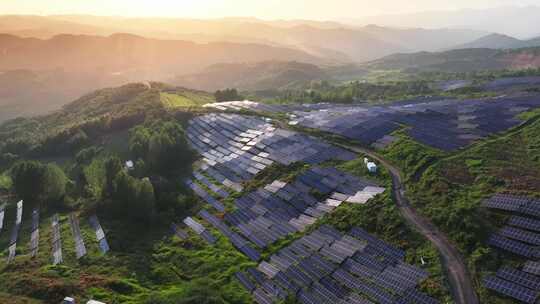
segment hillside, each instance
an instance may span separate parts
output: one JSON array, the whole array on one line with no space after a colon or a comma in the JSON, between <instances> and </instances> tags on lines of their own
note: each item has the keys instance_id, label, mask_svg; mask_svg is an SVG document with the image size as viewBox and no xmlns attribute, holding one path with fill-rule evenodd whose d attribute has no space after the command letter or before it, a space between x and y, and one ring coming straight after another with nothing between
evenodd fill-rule
<instances>
[{"instance_id":1,"label":"hillside","mask_svg":"<svg viewBox=\"0 0 540 304\"><path fill-rule=\"evenodd\" d=\"M77 150L80 146L96 140L102 136L129 128L134 125L142 123L148 115L170 109L192 108L215 100L212 95L203 92L174 87L160 83L134 83L112 88L101 89L85 95L47 115L10 120L0 125L0 150L15 155L37 155L41 157L49 156L54 157Z\"/></svg>"},{"instance_id":2,"label":"hillside","mask_svg":"<svg viewBox=\"0 0 540 304\"><path fill-rule=\"evenodd\" d=\"M536 68L540 67L540 48L526 48L524 49L506 50L484 49L464 49L433 53L427 52L423 52L411 54L398 54L389 56L366 64L365 66L373 69L423 71L467 72L483 70L517 69Z\"/></svg>"},{"instance_id":3,"label":"hillside","mask_svg":"<svg viewBox=\"0 0 540 304\"><path fill-rule=\"evenodd\" d=\"M502 49L514 49L532 47L540 47L540 38L535 38L527 40L522 40L508 36L499 34L490 34L492 35L485 36L473 41L472 42L453 47L452 49L462 49L479 48Z\"/></svg>"},{"instance_id":4,"label":"hillside","mask_svg":"<svg viewBox=\"0 0 540 304\"><path fill-rule=\"evenodd\" d=\"M296 62L263 62L251 64L219 64L208 67L199 73L178 77L171 82L181 86L210 91L213 91L225 88L235 88L253 91L275 89L285 89L303 85L315 80L322 80L330 78L324 71L317 66L309 64Z\"/></svg>"},{"instance_id":5,"label":"hillside","mask_svg":"<svg viewBox=\"0 0 540 304\"><path fill-rule=\"evenodd\" d=\"M298 50L254 44L242 44L222 42L199 44L187 41L150 39L128 34L117 34L106 37L82 35L58 35L46 40L31 38L23 38L7 35L0 35L0 44L4 55L0 60L0 70L23 69L30 69L34 70L62 68L68 71L112 73L125 73L132 76L136 72L140 78L144 76L155 79L159 79L165 75L181 72L187 73L215 63L252 62L271 60L295 60L307 62L314 62L316 58Z\"/></svg>"}]
</instances>

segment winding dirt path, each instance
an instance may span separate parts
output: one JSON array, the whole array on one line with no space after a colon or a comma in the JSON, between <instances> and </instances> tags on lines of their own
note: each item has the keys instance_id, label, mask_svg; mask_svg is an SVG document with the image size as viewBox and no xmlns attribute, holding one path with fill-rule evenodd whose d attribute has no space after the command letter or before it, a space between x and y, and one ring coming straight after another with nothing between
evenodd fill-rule
<instances>
[{"instance_id":1,"label":"winding dirt path","mask_svg":"<svg viewBox=\"0 0 540 304\"><path fill-rule=\"evenodd\" d=\"M369 150L355 146L339 144L335 144L344 148L355 152L364 154L376 160L389 170L392 177L392 189L398 209L407 222L428 239L438 250L442 259L443 265L446 271L452 294L455 303L460 304L479 304L477 296L473 287L469 272L461 255L444 234L440 232L436 226L432 224L429 220L418 214L405 197L405 191L403 185L401 171L380 156Z\"/></svg>"}]
</instances>

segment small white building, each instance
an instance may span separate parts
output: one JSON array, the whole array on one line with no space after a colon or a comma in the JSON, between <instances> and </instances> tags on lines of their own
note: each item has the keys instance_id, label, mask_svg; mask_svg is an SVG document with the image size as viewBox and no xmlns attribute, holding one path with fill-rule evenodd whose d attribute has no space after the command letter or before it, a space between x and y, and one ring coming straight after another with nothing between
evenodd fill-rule
<instances>
[{"instance_id":1,"label":"small white building","mask_svg":"<svg viewBox=\"0 0 540 304\"><path fill-rule=\"evenodd\" d=\"M89 304L107 304L99 301L94 300L90 300L86 303Z\"/></svg>"},{"instance_id":2,"label":"small white building","mask_svg":"<svg viewBox=\"0 0 540 304\"><path fill-rule=\"evenodd\" d=\"M367 166L368 171L371 173L376 173L378 168L377 169L377 165L373 162L368 162L366 166Z\"/></svg>"},{"instance_id":3,"label":"small white building","mask_svg":"<svg viewBox=\"0 0 540 304\"><path fill-rule=\"evenodd\" d=\"M65 297L62 302L62 304L74 304L76 303L74 299L70 297Z\"/></svg>"},{"instance_id":4,"label":"small white building","mask_svg":"<svg viewBox=\"0 0 540 304\"><path fill-rule=\"evenodd\" d=\"M125 166L128 171L130 171L134 169L134 162L131 160L129 160L125 162Z\"/></svg>"}]
</instances>

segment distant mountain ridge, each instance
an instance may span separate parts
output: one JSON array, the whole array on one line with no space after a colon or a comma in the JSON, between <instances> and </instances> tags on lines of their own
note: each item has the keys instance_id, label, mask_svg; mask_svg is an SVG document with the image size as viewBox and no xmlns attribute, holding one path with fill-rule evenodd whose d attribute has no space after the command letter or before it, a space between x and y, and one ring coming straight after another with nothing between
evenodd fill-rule
<instances>
[{"instance_id":1,"label":"distant mountain ridge","mask_svg":"<svg viewBox=\"0 0 540 304\"><path fill-rule=\"evenodd\" d=\"M115 34L107 37L83 35L58 35L46 40L31 38L22 38L10 35L0 34L0 51L3 55L0 59L0 70L27 69L54 69L59 68L69 71L83 72L120 73L132 74L136 70L139 78L154 79L160 80L167 75L175 75L180 72L189 73L216 63L253 62L273 60L313 62L318 62L322 60L299 50L256 44L244 44L224 42L201 44L188 41L150 39L130 34Z\"/></svg>"},{"instance_id":2,"label":"distant mountain ridge","mask_svg":"<svg viewBox=\"0 0 540 304\"><path fill-rule=\"evenodd\" d=\"M271 90L287 89L296 86L300 86L315 80L324 80L330 78L323 69L315 65L297 62L284 62L272 61L270 62L262 62L250 64L245 63L233 64L217 64L209 67L198 73L175 78L172 82L177 85L203 90L212 91L227 88L235 88L254 91L263 90Z\"/></svg>"},{"instance_id":3,"label":"distant mountain ridge","mask_svg":"<svg viewBox=\"0 0 540 304\"><path fill-rule=\"evenodd\" d=\"M530 37L540 36L537 25L540 18L540 6L518 6L516 0L516 5L490 8L486 9L467 9L442 11L427 11L415 13L393 14L375 16L360 18L353 20L348 20L348 23L357 25L376 24L388 27L410 27L414 28L419 27L431 29L436 28L461 29L467 29L495 33L499 33L523 39Z\"/></svg>"},{"instance_id":4,"label":"distant mountain ridge","mask_svg":"<svg viewBox=\"0 0 540 304\"><path fill-rule=\"evenodd\" d=\"M442 52L422 52L411 54L396 54L373 61L364 65L365 68L389 70L424 71L467 72L483 70L518 69L535 68L540 68L540 48L530 48L506 50L497 49L475 48L470 49L461 49Z\"/></svg>"},{"instance_id":5,"label":"distant mountain ridge","mask_svg":"<svg viewBox=\"0 0 540 304\"><path fill-rule=\"evenodd\" d=\"M292 48L306 52L313 56L341 62L360 62L372 60L388 55L399 52L434 51L466 43L486 35L488 32L457 29L430 29L412 28L406 29L375 26L356 27L336 22L324 22L305 20L279 21L267 21L254 18L230 18L205 20L162 18L130 18L87 16L83 15L71 16L0 16L0 32L47 39L56 34L93 35L107 36L119 32L132 34L157 39L190 41L197 43L214 43L218 42L262 44L277 47ZM34 17L36 26L31 25Z\"/></svg>"},{"instance_id":6,"label":"distant mountain ridge","mask_svg":"<svg viewBox=\"0 0 540 304\"><path fill-rule=\"evenodd\" d=\"M535 38L526 40L522 40L512 37L506 35L498 34L491 34L486 36L485 36L471 42L453 47L452 49L459 49L480 48L503 49L514 49L532 47L536 47L540 46L540 37Z\"/></svg>"}]
</instances>

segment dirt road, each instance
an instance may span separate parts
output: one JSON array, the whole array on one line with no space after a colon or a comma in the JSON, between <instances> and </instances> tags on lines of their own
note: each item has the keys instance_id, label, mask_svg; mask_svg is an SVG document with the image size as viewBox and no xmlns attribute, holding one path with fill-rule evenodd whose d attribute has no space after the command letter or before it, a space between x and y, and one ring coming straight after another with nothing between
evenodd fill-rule
<instances>
[{"instance_id":1,"label":"dirt road","mask_svg":"<svg viewBox=\"0 0 540 304\"><path fill-rule=\"evenodd\" d=\"M442 259L443 265L446 271L452 294L455 303L460 304L478 304L479 302L473 287L471 279L468 270L462 257L458 251L444 234L443 234L427 219L418 214L406 199L400 170L378 155L366 149L354 146L344 145L339 145L354 152L365 154L381 163L391 174L393 182L392 189L397 205L402 215L410 225L427 238L438 250Z\"/></svg>"}]
</instances>

